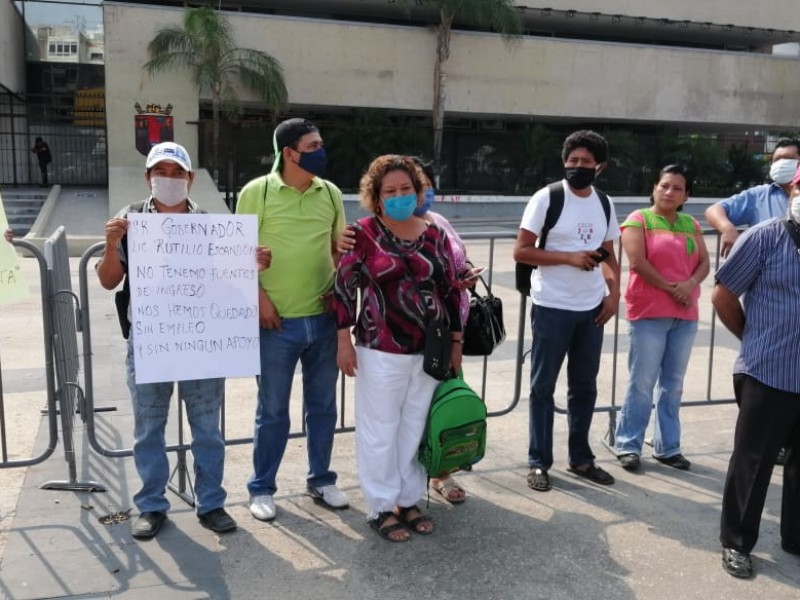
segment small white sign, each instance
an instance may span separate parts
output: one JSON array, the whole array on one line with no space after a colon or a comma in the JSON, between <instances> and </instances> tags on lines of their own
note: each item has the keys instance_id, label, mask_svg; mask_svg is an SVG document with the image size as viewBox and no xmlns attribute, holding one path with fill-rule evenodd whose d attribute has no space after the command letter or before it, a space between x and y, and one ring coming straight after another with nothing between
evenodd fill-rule
<instances>
[{"instance_id":1,"label":"small white sign","mask_svg":"<svg viewBox=\"0 0 800 600\"><path fill-rule=\"evenodd\" d=\"M29 297L29 287L24 273L21 268L17 254L13 245L0 237L0 305L9 304L22 301ZM2 201L0 196L0 236L4 235L9 226Z\"/></svg>"},{"instance_id":2,"label":"small white sign","mask_svg":"<svg viewBox=\"0 0 800 600\"><path fill-rule=\"evenodd\" d=\"M258 313L257 222L256 215L181 214L162 213L128 213L128 271L131 299L131 335L134 353L135 381L140 383L251 376L260 373L260 354Z\"/></svg>"}]
</instances>

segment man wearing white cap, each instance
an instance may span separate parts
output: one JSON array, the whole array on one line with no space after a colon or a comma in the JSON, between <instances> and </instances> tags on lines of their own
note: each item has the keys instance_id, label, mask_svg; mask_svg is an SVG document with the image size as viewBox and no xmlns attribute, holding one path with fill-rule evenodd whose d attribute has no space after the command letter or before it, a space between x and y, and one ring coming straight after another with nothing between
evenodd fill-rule
<instances>
[{"instance_id":1,"label":"man wearing white cap","mask_svg":"<svg viewBox=\"0 0 800 600\"><path fill-rule=\"evenodd\" d=\"M188 196L194 177L190 158L184 147L172 142L166 142L154 145L147 157L145 177L150 193L145 201L126 206L105 225L105 252L96 268L103 288L113 290L125 279L124 291L117 293L117 305L124 336L128 338L127 367L127 380L132 399L134 419L133 455L142 486L133 499L141 514L133 524L132 535L138 539L150 539L158 533L165 520L170 506L165 493L169 475L169 466L165 446L165 431L174 384L170 382L136 384L134 378L133 343L130 331L129 294L127 279L127 214L132 212L155 213L205 213ZM225 448L219 425L224 386L224 378L178 381L179 394L184 401L192 435L191 447L194 459L196 511L199 519L204 526L218 533L236 530L236 523L223 508L226 494L222 486Z\"/></svg>"},{"instance_id":2,"label":"man wearing white cap","mask_svg":"<svg viewBox=\"0 0 800 600\"><path fill-rule=\"evenodd\" d=\"M303 415L307 432L308 465L307 492L316 500L331 508L344 508L350 505L346 495L336 487L337 474L329 469L337 416L336 387L338 372L336 357L338 348L336 322L329 306L337 258L335 241L346 226L340 189L320 177L325 169L326 156L319 130L308 120L295 118L281 122L274 132L275 163L271 173L249 182L238 197L237 213L259 215L259 244L268 245L272 252L271 269L260 276L259 307L261 362L253 449L254 471L248 482L251 514L259 520L270 521L275 518L276 509L273 497L277 490L276 477L287 443L290 427L289 405L295 368L299 360L303 373Z\"/></svg>"}]
</instances>

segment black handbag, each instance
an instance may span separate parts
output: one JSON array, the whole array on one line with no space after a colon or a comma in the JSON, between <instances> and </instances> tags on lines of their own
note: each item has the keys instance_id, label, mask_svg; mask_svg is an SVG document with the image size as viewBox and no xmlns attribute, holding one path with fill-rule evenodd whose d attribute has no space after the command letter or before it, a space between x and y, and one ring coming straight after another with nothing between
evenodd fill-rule
<instances>
[{"instance_id":1,"label":"black handbag","mask_svg":"<svg viewBox=\"0 0 800 600\"><path fill-rule=\"evenodd\" d=\"M486 296L479 295L474 289L470 289L471 297L468 317L464 327L464 343L463 354L471 356L489 356L497 346L504 341L506 334L504 326L502 300L492 294L482 277L478 277L486 290Z\"/></svg>"}]
</instances>

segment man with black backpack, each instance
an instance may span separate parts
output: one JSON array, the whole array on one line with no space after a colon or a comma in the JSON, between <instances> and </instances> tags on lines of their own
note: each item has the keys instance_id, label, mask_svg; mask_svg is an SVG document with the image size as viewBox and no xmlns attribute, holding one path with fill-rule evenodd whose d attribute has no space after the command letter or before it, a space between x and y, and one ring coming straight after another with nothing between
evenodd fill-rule
<instances>
[{"instance_id":1,"label":"man with black backpack","mask_svg":"<svg viewBox=\"0 0 800 600\"><path fill-rule=\"evenodd\" d=\"M603 326L618 311L620 292L620 270L614 250L614 242L620 235L613 204L607 196L591 185L607 163L608 149L606 140L592 130L575 131L565 139L562 152L566 178L536 192L526 207L514 249L514 258L518 263L518 287L522 293L528 282L532 305L531 315L533 336L531 355L531 384L529 416L528 486L537 491L548 491L551 487L548 472L553 462L552 448L555 386L564 358L568 357L568 383L569 471L592 482L605 485L614 484L613 476L595 465L588 438L597 395L596 382L603 340ZM526 265L532 267L529 281L524 281Z\"/></svg>"},{"instance_id":2,"label":"man with black backpack","mask_svg":"<svg viewBox=\"0 0 800 600\"><path fill-rule=\"evenodd\" d=\"M133 457L143 486L134 497L134 502L141 513L132 526L132 537L142 540L154 538L166 520L169 504L165 493L170 471L165 446L165 432L174 382L135 383L133 340L130 330L129 296L127 281L128 259L127 237L128 213L205 213L188 195L194 176L189 155L183 147L172 141L154 145L147 156L145 177L150 193L147 200L127 206L106 223L104 253L96 268L102 287L112 290L125 280L122 292L118 292L116 302L124 337L129 341L126 361L128 385L131 394L134 420ZM195 469L195 495L197 516L202 524L217 534L236 530L236 523L223 508L226 494L222 486L225 446L220 429L220 417L225 378L178 381L179 394L184 401L192 436L192 451Z\"/></svg>"}]
</instances>

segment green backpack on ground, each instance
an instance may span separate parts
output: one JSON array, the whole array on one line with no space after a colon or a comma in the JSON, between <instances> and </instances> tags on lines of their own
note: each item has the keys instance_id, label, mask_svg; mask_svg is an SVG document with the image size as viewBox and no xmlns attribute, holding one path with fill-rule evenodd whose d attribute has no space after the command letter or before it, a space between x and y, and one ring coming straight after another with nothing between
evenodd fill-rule
<instances>
[{"instance_id":1,"label":"green backpack on ground","mask_svg":"<svg viewBox=\"0 0 800 600\"><path fill-rule=\"evenodd\" d=\"M479 395L475 393L463 379L463 375L460 371L458 376L442 381L437 388L433 396L425 429L417 457L430 477L438 477L444 474L467 468L481 460L485 454L487 429L486 419L487 413L486 407Z\"/></svg>"}]
</instances>

